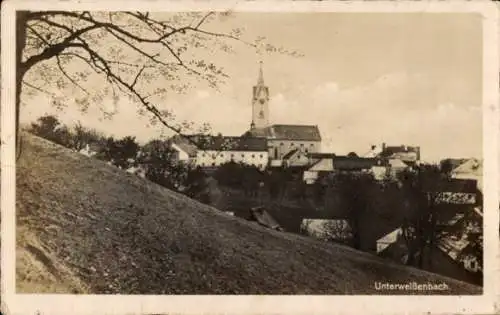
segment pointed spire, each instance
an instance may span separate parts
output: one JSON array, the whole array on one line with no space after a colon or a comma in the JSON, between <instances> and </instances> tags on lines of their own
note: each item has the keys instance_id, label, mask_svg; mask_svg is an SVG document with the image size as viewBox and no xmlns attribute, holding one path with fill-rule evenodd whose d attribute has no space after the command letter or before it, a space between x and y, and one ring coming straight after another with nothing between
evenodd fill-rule
<instances>
[{"instance_id":1,"label":"pointed spire","mask_svg":"<svg viewBox=\"0 0 500 315\"><path fill-rule=\"evenodd\" d=\"M260 62L259 74L258 81L258 85L264 85L263 70L263 66L262 68L263 63L261 60Z\"/></svg>"}]
</instances>

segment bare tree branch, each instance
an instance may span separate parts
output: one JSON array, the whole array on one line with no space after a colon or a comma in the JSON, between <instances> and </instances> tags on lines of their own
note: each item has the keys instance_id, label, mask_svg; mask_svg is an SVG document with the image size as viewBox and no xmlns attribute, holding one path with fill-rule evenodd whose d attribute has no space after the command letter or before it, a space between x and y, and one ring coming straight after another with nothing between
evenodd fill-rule
<instances>
[{"instance_id":1,"label":"bare tree branch","mask_svg":"<svg viewBox=\"0 0 500 315\"><path fill-rule=\"evenodd\" d=\"M135 86L137 83L137 81L140 76L145 69L145 66L143 66L139 71L135 77L132 84L131 83L131 88L135 88Z\"/></svg>"},{"instance_id":2,"label":"bare tree branch","mask_svg":"<svg viewBox=\"0 0 500 315\"><path fill-rule=\"evenodd\" d=\"M27 19L30 25L26 27L33 41L39 40L45 46L42 51L36 46L37 54L30 56L23 62L19 64L22 77L35 65L41 62L55 57L58 70L73 84L88 95L91 94L76 81L64 67L60 57L64 56L77 59L85 63L95 73L103 75L115 94L115 88L134 98L164 126L187 139L193 144L198 144L182 133L183 127L174 125L167 120L170 115L166 115L148 100L154 93L147 96L143 91L138 90L139 81L150 73L145 69L159 68L160 73L170 76L170 72L182 69L207 81L210 85L216 87L220 78L228 76L212 64L203 61L187 60L183 54L186 46L177 47L177 40L186 40L188 48L192 42L185 36L191 36L195 41L197 47L205 47L199 43L207 37L228 39L240 42L250 47L257 48L256 44L247 42L238 37L231 34L212 32L202 28L216 12L208 12L202 16L196 15L195 19L185 26L173 26L170 22L157 20L147 13L137 12L110 12L99 19L88 11L78 12L53 10L40 12L27 12ZM115 56L111 57L99 52L96 44L101 37L108 35L135 52L140 56L135 65ZM149 44L157 44L162 51L169 51L165 56L148 50ZM53 35L55 30L60 31L61 35L51 39L44 38L45 34ZM124 25L119 25L123 17L130 23ZM127 66L126 71L120 66Z\"/></svg>"},{"instance_id":3,"label":"bare tree branch","mask_svg":"<svg viewBox=\"0 0 500 315\"><path fill-rule=\"evenodd\" d=\"M156 63L160 64L164 66L168 66L168 64L158 59L156 55L152 55L139 48L135 45L131 43L126 39L110 30L108 30L110 34L140 54L146 57L152 61Z\"/></svg>"},{"instance_id":4,"label":"bare tree branch","mask_svg":"<svg viewBox=\"0 0 500 315\"><path fill-rule=\"evenodd\" d=\"M36 90L48 95L52 96L56 96L54 94L48 91L34 85L24 80L21 82L28 87L29 87Z\"/></svg>"},{"instance_id":5,"label":"bare tree branch","mask_svg":"<svg viewBox=\"0 0 500 315\"><path fill-rule=\"evenodd\" d=\"M58 68L69 81L80 89L86 94L91 94L77 82L70 76L64 68L61 62L60 56L58 55L56 56Z\"/></svg>"},{"instance_id":6,"label":"bare tree branch","mask_svg":"<svg viewBox=\"0 0 500 315\"><path fill-rule=\"evenodd\" d=\"M207 18L214 14L213 10L212 12L208 12L199 22L196 26L195 29L200 29L198 28L202 26L201 25L205 22Z\"/></svg>"},{"instance_id":7,"label":"bare tree branch","mask_svg":"<svg viewBox=\"0 0 500 315\"><path fill-rule=\"evenodd\" d=\"M25 61L21 63L20 67L23 74L27 72L31 67L41 61L50 59L64 51L70 44L74 40L81 36L83 34L91 30L98 28L99 26L94 25L76 31L67 37L61 42L55 45L51 45L43 50L40 54L32 56Z\"/></svg>"}]
</instances>

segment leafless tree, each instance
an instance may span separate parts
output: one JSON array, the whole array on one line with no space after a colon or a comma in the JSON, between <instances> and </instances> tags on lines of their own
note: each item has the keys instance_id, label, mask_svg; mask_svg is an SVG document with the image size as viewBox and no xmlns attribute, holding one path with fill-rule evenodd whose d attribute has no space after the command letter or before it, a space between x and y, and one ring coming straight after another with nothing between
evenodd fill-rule
<instances>
[{"instance_id":1,"label":"leafless tree","mask_svg":"<svg viewBox=\"0 0 500 315\"><path fill-rule=\"evenodd\" d=\"M111 96L116 103L122 97L127 97L137 106L140 114L150 113L151 124L160 123L170 130L180 134L185 130L194 126L192 122L178 121L173 112L164 110L158 105L170 93L181 93L194 84L185 78L207 83L215 89L229 77L224 69L207 60L198 57L200 51L214 51L233 52L232 44L238 43L263 52L276 52L297 56L301 54L268 44L263 37L250 41L243 39L241 28L223 33L210 30L210 22L216 19L226 19L231 16L231 12L188 12L166 15L144 12L104 12L46 11L40 12L18 11L16 23L17 36L16 40L17 58L16 87L16 134L18 130L21 96L42 92L49 94L53 105L61 107L67 104L67 95L71 95L83 111L94 105L102 106L103 100ZM62 91L59 95L47 90L46 85L55 86ZM201 125L198 132L209 131L209 126ZM114 110L103 110L104 115L111 116Z\"/></svg>"},{"instance_id":2,"label":"leafless tree","mask_svg":"<svg viewBox=\"0 0 500 315\"><path fill-rule=\"evenodd\" d=\"M76 151L80 151L86 147L86 145L95 144L99 141L104 138L104 135L100 134L97 130L89 128L84 127L81 122L77 122L73 128L71 138L71 142L70 147Z\"/></svg>"}]
</instances>

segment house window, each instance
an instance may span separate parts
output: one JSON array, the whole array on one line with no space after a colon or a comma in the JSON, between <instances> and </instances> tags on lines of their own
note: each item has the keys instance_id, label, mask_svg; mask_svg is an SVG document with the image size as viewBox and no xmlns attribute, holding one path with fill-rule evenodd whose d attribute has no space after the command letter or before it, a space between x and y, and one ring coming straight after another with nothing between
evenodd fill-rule
<instances>
[{"instance_id":1,"label":"house window","mask_svg":"<svg viewBox=\"0 0 500 315\"><path fill-rule=\"evenodd\" d=\"M299 145L302 147L304 147L304 144L302 143Z\"/></svg>"},{"instance_id":2,"label":"house window","mask_svg":"<svg viewBox=\"0 0 500 315\"><path fill-rule=\"evenodd\" d=\"M258 164L258 168L262 168L262 164Z\"/></svg>"},{"instance_id":3,"label":"house window","mask_svg":"<svg viewBox=\"0 0 500 315\"><path fill-rule=\"evenodd\" d=\"M470 268L475 271L477 270L477 265L476 261L471 261L470 264Z\"/></svg>"},{"instance_id":4,"label":"house window","mask_svg":"<svg viewBox=\"0 0 500 315\"><path fill-rule=\"evenodd\" d=\"M212 166L215 166L217 164L214 162L213 161Z\"/></svg>"},{"instance_id":5,"label":"house window","mask_svg":"<svg viewBox=\"0 0 500 315\"><path fill-rule=\"evenodd\" d=\"M244 154L241 154L241 157L244 158Z\"/></svg>"},{"instance_id":6,"label":"house window","mask_svg":"<svg viewBox=\"0 0 500 315\"><path fill-rule=\"evenodd\" d=\"M231 158L234 158L234 154L231 154Z\"/></svg>"},{"instance_id":7,"label":"house window","mask_svg":"<svg viewBox=\"0 0 500 315\"><path fill-rule=\"evenodd\" d=\"M221 158L224 158L224 154L222 153L220 153Z\"/></svg>"},{"instance_id":8,"label":"house window","mask_svg":"<svg viewBox=\"0 0 500 315\"><path fill-rule=\"evenodd\" d=\"M283 142L279 144L282 146L285 144Z\"/></svg>"},{"instance_id":9,"label":"house window","mask_svg":"<svg viewBox=\"0 0 500 315\"><path fill-rule=\"evenodd\" d=\"M294 143L292 141L291 146L294 146Z\"/></svg>"},{"instance_id":10,"label":"house window","mask_svg":"<svg viewBox=\"0 0 500 315\"><path fill-rule=\"evenodd\" d=\"M308 153L308 148L305 148L305 152Z\"/></svg>"},{"instance_id":11,"label":"house window","mask_svg":"<svg viewBox=\"0 0 500 315\"><path fill-rule=\"evenodd\" d=\"M215 159L216 158L216 154L212 154L212 158Z\"/></svg>"},{"instance_id":12,"label":"house window","mask_svg":"<svg viewBox=\"0 0 500 315\"><path fill-rule=\"evenodd\" d=\"M203 168L205 165L205 163L202 162L201 165Z\"/></svg>"},{"instance_id":13,"label":"house window","mask_svg":"<svg viewBox=\"0 0 500 315\"><path fill-rule=\"evenodd\" d=\"M204 154L203 152L202 157L205 157L205 153Z\"/></svg>"},{"instance_id":14,"label":"house window","mask_svg":"<svg viewBox=\"0 0 500 315\"><path fill-rule=\"evenodd\" d=\"M278 149L276 148L274 148L274 153L275 159L278 159Z\"/></svg>"},{"instance_id":15,"label":"house window","mask_svg":"<svg viewBox=\"0 0 500 315\"><path fill-rule=\"evenodd\" d=\"M255 154L251 154L253 155L250 157L255 158Z\"/></svg>"},{"instance_id":16,"label":"house window","mask_svg":"<svg viewBox=\"0 0 500 315\"><path fill-rule=\"evenodd\" d=\"M260 154L260 158L263 158L263 154Z\"/></svg>"},{"instance_id":17,"label":"house window","mask_svg":"<svg viewBox=\"0 0 500 315\"><path fill-rule=\"evenodd\" d=\"M311 142L310 147L313 147L314 144L312 143Z\"/></svg>"}]
</instances>

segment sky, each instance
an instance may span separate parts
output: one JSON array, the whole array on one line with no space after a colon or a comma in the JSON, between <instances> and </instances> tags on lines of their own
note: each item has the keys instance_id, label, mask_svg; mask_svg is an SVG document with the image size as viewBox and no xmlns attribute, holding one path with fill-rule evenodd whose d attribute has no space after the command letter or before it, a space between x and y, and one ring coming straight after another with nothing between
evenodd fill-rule
<instances>
[{"instance_id":1,"label":"sky","mask_svg":"<svg viewBox=\"0 0 500 315\"><path fill-rule=\"evenodd\" d=\"M259 61L263 61L264 82L270 87L270 122L282 124L310 124L319 126L322 138L322 151L343 154L353 151L362 154L368 151L371 145L386 143L390 145L420 145L423 159L435 161L447 157L482 157L482 41L480 16L472 14L424 13L234 13L229 17L210 22L206 28L215 31L227 31L235 27L243 28L244 38L250 39L265 36L268 43L300 52L303 56L297 57L281 54L260 54L245 45L233 45L234 54L221 53L211 50L199 52L201 58L209 60L223 67L230 78L217 91L201 83L184 94L171 93L163 99L157 100L163 108L172 110L179 119L189 119L200 124L208 122L214 131L229 135L240 135L248 129L251 121L251 100L252 86L256 84L259 67ZM46 113L56 113L67 125L79 120L85 125L116 136L134 135L142 142L161 134L161 127L147 127L147 118L137 115L137 108L124 98L112 105L116 111L112 120L105 120L99 106L93 106L84 114L71 105L60 111L51 106L45 95L38 95L28 101L22 110L22 120L27 123ZM162 78L155 78L155 84L163 84Z\"/></svg>"}]
</instances>

